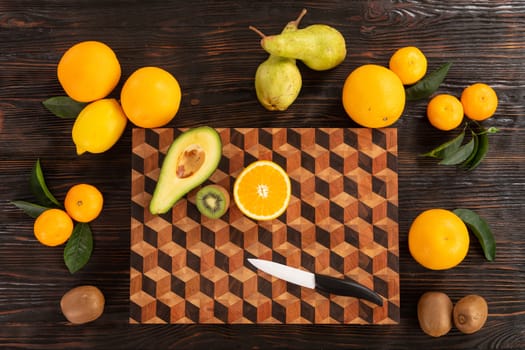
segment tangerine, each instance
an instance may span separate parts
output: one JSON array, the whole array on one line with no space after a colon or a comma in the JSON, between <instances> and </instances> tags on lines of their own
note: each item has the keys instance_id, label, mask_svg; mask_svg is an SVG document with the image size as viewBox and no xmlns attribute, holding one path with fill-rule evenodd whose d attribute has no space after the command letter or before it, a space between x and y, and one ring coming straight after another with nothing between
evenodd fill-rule
<instances>
[{"instance_id":1,"label":"tangerine","mask_svg":"<svg viewBox=\"0 0 525 350\"><path fill-rule=\"evenodd\" d=\"M461 102L467 117L473 120L482 121L491 117L496 111L498 104L498 98L496 93L493 88L486 84L482 83L475 83L465 88L461 95Z\"/></svg>"},{"instance_id":2,"label":"tangerine","mask_svg":"<svg viewBox=\"0 0 525 350\"><path fill-rule=\"evenodd\" d=\"M57 246L66 242L72 234L74 226L72 219L65 211L61 209L54 208L43 211L35 220L33 228L34 234L39 242L47 246Z\"/></svg>"},{"instance_id":3,"label":"tangerine","mask_svg":"<svg viewBox=\"0 0 525 350\"><path fill-rule=\"evenodd\" d=\"M70 188L67 193L64 201L64 205L67 212L75 221L86 223L92 221L98 217L103 207L103 195L95 186L88 184L77 184Z\"/></svg>"},{"instance_id":4,"label":"tangerine","mask_svg":"<svg viewBox=\"0 0 525 350\"><path fill-rule=\"evenodd\" d=\"M432 98L427 106L427 116L431 124L436 128L440 130L447 131L454 129L460 125L463 119L464 113L462 103L455 96L448 94L439 94Z\"/></svg>"},{"instance_id":5,"label":"tangerine","mask_svg":"<svg viewBox=\"0 0 525 350\"><path fill-rule=\"evenodd\" d=\"M415 83L425 76L427 69L427 59L418 47L410 46L399 48L391 57L389 63L389 67L393 72L399 76L404 85L409 85Z\"/></svg>"}]
</instances>

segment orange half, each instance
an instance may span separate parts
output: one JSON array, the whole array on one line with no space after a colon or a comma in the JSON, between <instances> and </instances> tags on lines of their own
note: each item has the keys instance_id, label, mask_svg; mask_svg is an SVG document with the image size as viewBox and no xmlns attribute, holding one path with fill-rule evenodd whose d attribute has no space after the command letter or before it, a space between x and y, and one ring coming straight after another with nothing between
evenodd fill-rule
<instances>
[{"instance_id":1,"label":"orange half","mask_svg":"<svg viewBox=\"0 0 525 350\"><path fill-rule=\"evenodd\" d=\"M248 217L258 221L275 219L285 212L288 206L291 195L291 184L289 176L282 167L272 161L264 160L260 160L252 163L243 170L237 178L234 184L233 193L234 201L241 212Z\"/></svg>"}]
</instances>

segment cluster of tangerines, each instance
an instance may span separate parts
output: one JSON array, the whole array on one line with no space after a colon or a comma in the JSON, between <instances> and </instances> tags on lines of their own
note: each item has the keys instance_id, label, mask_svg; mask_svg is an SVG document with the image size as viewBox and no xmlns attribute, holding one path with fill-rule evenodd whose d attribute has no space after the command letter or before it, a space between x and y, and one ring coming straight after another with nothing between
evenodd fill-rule
<instances>
[{"instance_id":1,"label":"cluster of tangerines","mask_svg":"<svg viewBox=\"0 0 525 350\"><path fill-rule=\"evenodd\" d=\"M70 188L66 194L64 201L64 209L58 208L53 208L43 211L36 219L33 227L35 236L39 242L47 246L57 246L63 244L71 237L74 227L74 221L81 223L88 223L96 219L102 210L103 206L103 195L95 186L88 184L76 184Z\"/></svg>"},{"instance_id":2,"label":"cluster of tangerines","mask_svg":"<svg viewBox=\"0 0 525 350\"><path fill-rule=\"evenodd\" d=\"M489 118L495 113L498 103L498 99L496 93L489 85L482 83L475 83L467 87L462 91L460 99L451 94L438 94L431 99L427 106L427 116L430 123L439 130L448 131L455 129L461 124L465 116L472 120L478 121L482 121Z\"/></svg>"},{"instance_id":3,"label":"cluster of tangerines","mask_svg":"<svg viewBox=\"0 0 525 350\"><path fill-rule=\"evenodd\" d=\"M498 105L498 97L491 87L483 83L476 83L467 87L462 91L460 99L451 94L435 93L444 76L439 77L436 73L427 74L427 59L418 47L408 46L396 50L390 58L388 67L372 64L360 66L350 73L344 84L342 98L343 105L350 118L362 126L373 128L387 127L396 122L403 113L408 89L415 86L428 90L420 94L430 99L427 106L427 116L431 125L439 130L448 131L455 129L462 123L464 116L477 122L487 119L495 113ZM459 264L467 255L470 241L468 228L462 218L452 211L443 209L429 209L419 214L413 222L409 231L409 251L416 261L425 267L434 270L442 270L451 268Z\"/></svg>"},{"instance_id":4,"label":"cluster of tangerines","mask_svg":"<svg viewBox=\"0 0 525 350\"><path fill-rule=\"evenodd\" d=\"M351 72L344 83L342 96L343 106L350 117L358 124L366 127L375 128L387 127L396 122L403 113L406 100L405 87L412 86L422 80L427 75L427 58L419 48L412 46L408 46L399 49L393 53L389 61L389 68L373 64L363 65ZM435 128L446 131L452 130L460 125L465 115L472 120L481 121L490 117L495 113L498 103L498 98L493 88L483 83L475 83L465 88L462 93L460 99L451 94L437 94L433 96L427 106L427 116L429 121Z\"/></svg>"},{"instance_id":5,"label":"cluster of tangerines","mask_svg":"<svg viewBox=\"0 0 525 350\"><path fill-rule=\"evenodd\" d=\"M121 68L120 63L114 51L106 44L96 41L85 41L76 44L69 48L62 56L57 67L57 74L59 82L67 95L74 101L88 103L79 114L73 127L72 136L79 155L85 152L98 153L106 151L114 145L123 133L128 119L138 127L149 128L159 127L168 123L177 113L180 105L181 97L180 85L173 75L159 67L149 66L138 68L125 81L120 93L120 101L114 98L107 97L115 88L121 79Z\"/></svg>"}]
</instances>

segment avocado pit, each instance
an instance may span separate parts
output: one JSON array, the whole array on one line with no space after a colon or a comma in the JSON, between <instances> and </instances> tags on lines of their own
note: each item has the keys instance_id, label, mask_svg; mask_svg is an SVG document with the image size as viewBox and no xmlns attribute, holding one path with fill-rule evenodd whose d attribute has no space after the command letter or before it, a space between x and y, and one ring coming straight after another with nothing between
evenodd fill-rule
<instances>
[{"instance_id":1,"label":"avocado pit","mask_svg":"<svg viewBox=\"0 0 525 350\"><path fill-rule=\"evenodd\" d=\"M192 144L187 147L180 155L177 162L176 171L176 176L180 178L187 178L191 176L197 172L201 168L204 163L206 158L206 154L204 150L200 145L196 144Z\"/></svg>"}]
</instances>

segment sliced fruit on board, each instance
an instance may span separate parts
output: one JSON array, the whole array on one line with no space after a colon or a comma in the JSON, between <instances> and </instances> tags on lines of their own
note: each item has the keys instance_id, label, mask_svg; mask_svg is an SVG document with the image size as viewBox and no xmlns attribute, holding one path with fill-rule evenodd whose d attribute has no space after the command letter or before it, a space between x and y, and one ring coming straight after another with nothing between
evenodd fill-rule
<instances>
[{"instance_id":1,"label":"sliced fruit on board","mask_svg":"<svg viewBox=\"0 0 525 350\"><path fill-rule=\"evenodd\" d=\"M212 184L203 187L197 192L196 199L196 204L197 208L201 214L209 218L214 219L219 218L227 212L230 204L230 195L228 191L223 187L219 185Z\"/></svg>"},{"instance_id":2,"label":"sliced fruit on board","mask_svg":"<svg viewBox=\"0 0 525 350\"><path fill-rule=\"evenodd\" d=\"M202 126L185 131L176 138L171 145L167 153L162 165L158 181L153 194L149 207L151 214L163 214L170 210L177 201L190 191L198 186L208 179L218 167L222 153L222 144L220 136L215 129L206 126Z\"/></svg>"},{"instance_id":3,"label":"sliced fruit on board","mask_svg":"<svg viewBox=\"0 0 525 350\"><path fill-rule=\"evenodd\" d=\"M255 220L271 220L276 218L285 212L288 206L291 195L291 183L288 174L277 164L271 161L265 160L258 160L247 166L236 179L233 192L234 198L236 204L243 214Z\"/></svg>"}]
</instances>

